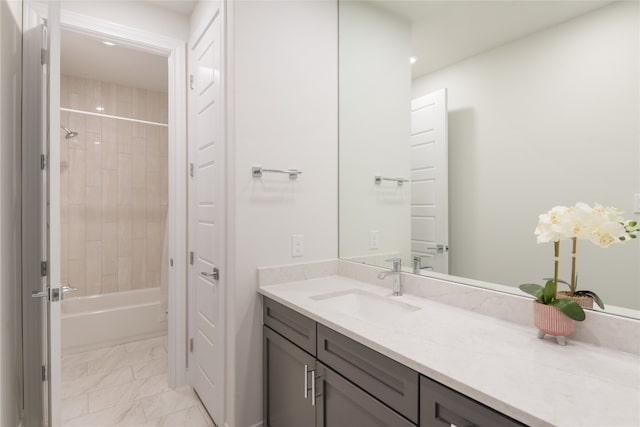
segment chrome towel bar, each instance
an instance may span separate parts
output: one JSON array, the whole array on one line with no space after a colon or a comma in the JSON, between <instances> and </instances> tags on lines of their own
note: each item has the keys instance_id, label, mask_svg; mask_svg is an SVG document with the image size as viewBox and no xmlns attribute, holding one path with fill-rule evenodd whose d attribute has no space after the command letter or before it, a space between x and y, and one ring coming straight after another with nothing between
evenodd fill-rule
<instances>
[{"instance_id":1,"label":"chrome towel bar","mask_svg":"<svg viewBox=\"0 0 640 427\"><path fill-rule=\"evenodd\" d=\"M376 185L380 185L383 181L396 181L398 186L402 186L404 182L410 182L410 180L400 177L396 178L392 178L379 176L375 176L375 180L374 181Z\"/></svg>"},{"instance_id":2,"label":"chrome towel bar","mask_svg":"<svg viewBox=\"0 0 640 427\"><path fill-rule=\"evenodd\" d=\"M302 171L295 169L289 169L285 170L281 169L271 169L263 168L260 166L252 166L252 176L255 178L261 178L264 172L271 173L279 173L288 174L290 180L296 180L298 175L302 174Z\"/></svg>"}]
</instances>

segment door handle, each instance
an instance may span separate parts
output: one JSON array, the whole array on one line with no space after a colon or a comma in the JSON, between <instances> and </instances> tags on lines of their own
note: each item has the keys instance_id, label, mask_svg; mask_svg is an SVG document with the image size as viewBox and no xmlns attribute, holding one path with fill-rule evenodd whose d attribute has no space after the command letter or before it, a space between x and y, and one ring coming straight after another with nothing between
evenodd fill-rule
<instances>
[{"instance_id":1,"label":"door handle","mask_svg":"<svg viewBox=\"0 0 640 427\"><path fill-rule=\"evenodd\" d=\"M213 278L213 280L219 280L219 269L214 267L212 272L211 273L205 272L201 272L201 275L207 277Z\"/></svg>"},{"instance_id":2,"label":"door handle","mask_svg":"<svg viewBox=\"0 0 640 427\"><path fill-rule=\"evenodd\" d=\"M44 291L32 291L31 296L33 298L48 298L49 296L49 288L48 288Z\"/></svg>"},{"instance_id":3,"label":"door handle","mask_svg":"<svg viewBox=\"0 0 640 427\"><path fill-rule=\"evenodd\" d=\"M46 298L53 302L63 299L64 294L71 292L75 292L79 289L69 286L71 285L63 285L59 288L48 288L43 291L32 291L31 298Z\"/></svg>"},{"instance_id":4,"label":"door handle","mask_svg":"<svg viewBox=\"0 0 640 427\"><path fill-rule=\"evenodd\" d=\"M72 292L74 292L78 291L78 289L69 285L64 285L60 288L62 289L62 293L64 294Z\"/></svg>"}]
</instances>

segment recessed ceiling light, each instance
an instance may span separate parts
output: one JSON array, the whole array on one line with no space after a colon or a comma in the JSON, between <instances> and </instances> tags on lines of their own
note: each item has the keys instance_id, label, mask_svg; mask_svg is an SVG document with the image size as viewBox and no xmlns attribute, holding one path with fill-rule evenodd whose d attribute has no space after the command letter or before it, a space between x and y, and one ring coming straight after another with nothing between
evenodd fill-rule
<instances>
[{"instance_id":1,"label":"recessed ceiling light","mask_svg":"<svg viewBox=\"0 0 640 427\"><path fill-rule=\"evenodd\" d=\"M112 42L106 41L101 42L105 45L110 46L115 46L116 44Z\"/></svg>"},{"instance_id":2,"label":"recessed ceiling light","mask_svg":"<svg viewBox=\"0 0 640 427\"><path fill-rule=\"evenodd\" d=\"M105 110L105 108L101 106L97 106L99 107L96 107L96 110L101 112Z\"/></svg>"},{"instance_id":3,"label":"recessed ceiling light","mask_svg":"<svg viewBox=\"0 0 640 427\"><path fill-rule=\"evenodd\" d=\"M410 65L411 64L415 64L417 60L417 58L412 56L412 57L409 58Z\"/></svg>"}]
</instances>

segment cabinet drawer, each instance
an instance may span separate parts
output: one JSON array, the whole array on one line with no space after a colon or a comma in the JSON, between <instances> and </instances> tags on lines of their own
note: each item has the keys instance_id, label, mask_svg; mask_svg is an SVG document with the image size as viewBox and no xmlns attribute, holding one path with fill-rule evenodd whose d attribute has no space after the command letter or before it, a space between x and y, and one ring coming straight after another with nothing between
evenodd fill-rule
<instances>
[{"instance_id":1,"label":"cabinet drawer","mask_svg":"<svg viewBox=\"0 0 640 427\"><path fill-rule=\"evenodd\" d=\"M420 378L420 399L421 403L420 422L421 427L465 426L484 427L513 427L525 425L479 403L474 400L425 377Z\"/></svg>"},{"instance_id":2,"label":"cabinet drawer","mask_svg":"<svg viewBox=\"0 0 640 427\"><path fill-rule=\"evenodd\" d=\"M378 399L415 423L418 423L418 399L419 377L418 373L393 360L318 323L318 336L317 357L321 361Z\"/></svg>"},{"instance_id":3,"label":"cabinet drawer","mask_svg":"<svg viewBox=\"0 0 640 427\"><path fill-rule=\"evenodd\" d=\"M282 335L312 355L316 355L316 322L276 302L265 297L264 300L263 319L263 323Z\"/></svg>"},{"instance_id":4,"label":"cabinet drawer","mask_svg":"<svg viewBox=\"0 0 640 427\"><path fill-rule=\"evenodd\" d=\"M317 364L318 382L316 408L316 427L415 427L413 424L354 385L329 368L320 363Z\"/></svg>"}]
</instances>

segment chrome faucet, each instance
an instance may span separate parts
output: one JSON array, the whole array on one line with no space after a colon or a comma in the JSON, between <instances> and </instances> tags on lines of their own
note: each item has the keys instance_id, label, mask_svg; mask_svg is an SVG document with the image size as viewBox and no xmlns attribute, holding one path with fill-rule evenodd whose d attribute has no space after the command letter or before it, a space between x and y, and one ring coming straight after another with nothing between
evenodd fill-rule
<instances>
[{"instance_id":1,"label":"chrome faucet","mask_svg":"<svg viewBox=\"0 0 640 427\"><path fill-rule=\"evenodd\" d=\"M390 271L383 271L378 273L377 277L382 280L383 279L390 275L394 275L393 290L393 296L402 296L402 288L401 265L401 258L392 258L385 261L393 263L393 269Z\"/></svg>"},{"instance_id":2,"label":"chrome faucet","mask_svg":"<svg viewBox=\"0 0 640 427\"><path fill-rule=\"evenodd\" d=\"M423 269L433 271L433 267L431 266L423 266L422 263L422 259L428 257L424 255L417 255L413 257L413 273L416 274L420 274Z\"/></svg>"}]
</instances>

